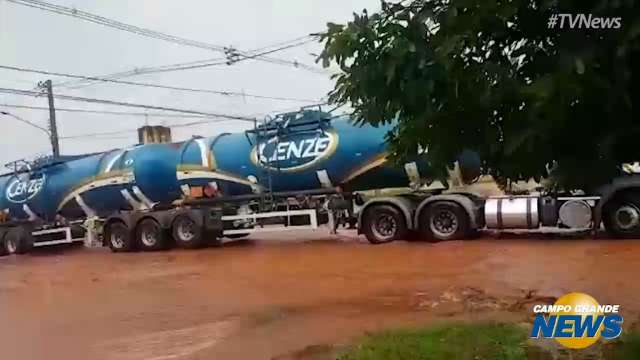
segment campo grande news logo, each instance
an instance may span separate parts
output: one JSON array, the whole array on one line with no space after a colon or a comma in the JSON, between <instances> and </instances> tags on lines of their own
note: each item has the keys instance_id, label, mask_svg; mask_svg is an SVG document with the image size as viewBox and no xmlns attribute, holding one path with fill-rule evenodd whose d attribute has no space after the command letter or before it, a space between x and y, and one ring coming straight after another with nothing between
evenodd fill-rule
<instances>
[{"instance_id":1,"label":"campo grande news logo","mask_svg":"<svg viewBox=\"0 0 640 360\"><path fill-rule=\"evenodd\" d=\"M620 305L601 305L590 295L575 292L563 295L552 305L535 305L532 311L536 314L531 333L531 338L553 338L559 343L567 348L580 349L591 346L601 338L612 339L619 337L622 331L623 316L619 314Z\"/></svg>"}]
</instances>

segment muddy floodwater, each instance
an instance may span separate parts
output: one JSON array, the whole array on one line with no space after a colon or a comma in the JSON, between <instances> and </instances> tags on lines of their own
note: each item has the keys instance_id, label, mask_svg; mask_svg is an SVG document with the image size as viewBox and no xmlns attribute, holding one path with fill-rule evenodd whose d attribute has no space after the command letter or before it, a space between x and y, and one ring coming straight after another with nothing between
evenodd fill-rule
<instances>
[{"instance_id":1,"label":"muddy floodwater","mask_svg":"<svg viewBox=\"0 0 640 360\"><path fill-rule=\"evenodd\" d=\"M112 254L107 249L64 248L40 250L30 255L0 258L0 358L13 360L32 359L107 359L111 360L220 359L280 359L304 357L305 352L331 344L347 343L367 332L385 328L454 319L502 318L525 322L534 303L552 303L556 297L568 292L579 291L591 294L602 304L620 304L626 327L636 323L640 314L640 240L517 238L507 237L436 243L404 242L373 246L350 232L328 238L324 231L257 236L250 240L230 243L220 248L150 253Z\"/></svg>"}]
</instances>

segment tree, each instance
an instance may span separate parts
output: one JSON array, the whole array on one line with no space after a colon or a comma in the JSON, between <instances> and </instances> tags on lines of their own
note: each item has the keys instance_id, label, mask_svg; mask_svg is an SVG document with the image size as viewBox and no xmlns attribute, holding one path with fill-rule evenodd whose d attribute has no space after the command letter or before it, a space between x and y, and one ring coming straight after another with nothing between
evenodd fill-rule
<instances>
[{"instance_id":1,"label":"tree","mask_svg":"<svg viewBox=\"0 0 640 360\"><path fill-rule=\"evenodd\" d=\"M345 25L330 23L322 38L324 49L320 57L325 67L337 62L342 72L334 76L336 86L329 94L330 103L351 105L355 122L375 125L398 119L397 126L388 136L392 159L399 160L417 153L418 149L427 149L427 157L437 174L444 175L446 166L464 149L476 150L483 160L483 170L500 180L537 178L547 175L547 166L558 164L557 180L565 187L586 189L606 181L618 173L621 163L640 160L640 118L634 118L633 109L639 97L637 68L640 64L640 10L635 0L576 0L566 1L520 0L415 0L393 4L383 1L381 11L371 15L364 10ZM611 19L610 29L569 28L569 19L559 15L554 28L549 25L553 14L590 14L594 17L619 18L620 28Z\"/></svg>"}]
</instances>

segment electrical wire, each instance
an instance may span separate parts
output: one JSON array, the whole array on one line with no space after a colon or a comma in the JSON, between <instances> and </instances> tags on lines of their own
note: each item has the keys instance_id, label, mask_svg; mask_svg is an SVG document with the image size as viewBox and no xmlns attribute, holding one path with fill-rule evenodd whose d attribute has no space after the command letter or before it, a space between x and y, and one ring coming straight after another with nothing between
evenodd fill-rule
<instances>
[{"instance_id":1,"label":"electrical wire","mask_svg":"<svg viewBox=\"0 0 640 360\"><path fill-rule=\"evenodd\" d=\"M79 97L59 94L54 94L54 97L59 99L66 100L93 103L97 103L120 106L129 107L176 112L214 117L253 122L253 118L246 117L237 115L223 114L192 110L175 108L162 106L148 105L101 99ZM41 92L6 88L0 88L0 93L4 93L27 96L32 96L36 97L41 95Z\"/></svg>"},{"instance_id":2,"label":"electrical wire","mask_svg":"<svg viewBox=\"0 0 640 360\"><path fill-rule=\"evenodd\" d=\"M81 113L100 114L104 114L120 116L134 116L155 117L178 118L210 118L207 116L199 115L175 114L159 113L137 112L123 112L117 111L95 110L82 109L68 108L62 108L56 107L56 112L70 112ZM47 107L42 107L25 105L9 104L0 104L0 108L3 107L25 109L48 111L50 109Z\"/></svg>"},{"instance_id":3,"label":"electrical wire","mask_svg":"<svg viewBox=\"0 0 640 360\"><path fill-rule=\"evenodd\" d=\"M90 136L92 134L88 134L89 136L69 137L63 137L59 138L60 140L65 141L71 140L76 141L81 140L87 140L91 141L96 140L104 140L125 139L131 139L131 136L108 136L104 137L100 136Z\"/></svg>"},{"instance_id":4,"label":"electrical wire","mask_svg":"<svg viewBox=\"0 0 640 360\"><path fill-rule=\"evenodd\" d=\"M281 59L274 59L264 58L260 56L253 57L249 54L232 48L184 38L140 27L128 24L73 8L66 7L37 0L6 0L9 2L16 4L30 7L54 13L73 17L105 26L125 31L139 35L169 42L185 46L189 46L198 48L220 52L226 55L232 54L238 58L248 57L258 60L284 65L293 66L308 70L309 68L301 66L298 62Z\"/></svg>"},{"instance_id":5,"label":"electrical wire","mask_svg":"<svg viewBox=\"0 0 640 360\"><path fill-rule=\"evenodd\" d=\"M227 58L212 58L203 60L180 63L153 67L147 67L135 68L131 70L100 76L99 77L107 79L118 79L132 76L148 74L148 73L163 72L165 69L173 67L179 67L204 63L208 62L225 60ZM79 88L84 86L88 86L94 83L93 81L86 81L70 80L65 82L55 83L56 87Z\"/></svg>"},{"instance_id":6,"label":"electrical wire","mask_svg":"<svg viewBox=\"0 0 640 360\"><path fill-rule=\"evenodd\" d=\"M201 68L228 64L228 58L222 58L221 57L194 61L150 67L135 68L131 70L100 76L101 78L118 79L133 76L148 74L168 72ZM308 42L313 41L313 35L308 35L252 50L248 53L254 53L275 47L280 47L280 50L285 50L289 44L305 39L310 38L312 39ZM65 87L74 89L92 85L96 82L78 81L75 80L54 84L58 87ZM298 66L308 66L307 70L321 74L330 74L323 69L314 68L304 64L298 64ZM308 43L305 41L295 45L298 46ZM277 61L277 59L269 58L269 61Z\"/></svg>"},{"instance_id":7,"label":"electrical wire","mask_svg":"<svg viewBox=\"0 0 640 360\"><path fill-rule=\"evenodd\" d=\"M181 91L203 93L207 93L228 96L238 96L262 99L289 101L303 102L307 103L312 102L316 102L316 100L282 97L270 96L228 91L204 89L190 88L166 85L118 80L99 77L86 76L74 74L56 72L4 65L0 65L0 69L11 70L15 71L33 73L79 79L113 83L126 85L158 88Z\"/></svg>"},{"instance_id":8,"label":"electrical wire","mask_svg":"<svg viewBox=\"0 0 640 360\"><path fill-rule=\"evenodd\" d=\"M69 139L86 138L107 135L113 135L129 133L133 132L137 132L137 128L135 129L117 130L113 131L101 132L88 133L72 135L68 136L61 136L60 139Z\"/></svg>"},{"instance_id":9,"label":"electrical wire","mask_svg":"<svg viewBox=\"0 0 640 360\"><path fill-rule=\"evenodd\" d=\"M106 132L90 133L80 134L60 137L60 139L73 139L91 137L95 137L105 135L114 135L134 132L138 131L137 127L136 129L131 129L111 131ZM167 127L172 128L179 128L188 127L205 124L209 123L231 121L227 119L209 119L205 120L191 122L180 124L176 124L166 125Z\"/></svg>"},{"instance_id":10,"label":"electrical wire","mask_svg":"<svg viewBox=\"0 0 640 360\"><path fill-rule=\"evenodd\" d=\"M18 116L8 112L4 111L0 111L0 114L8 116L16 120L31 126L32 127L36 128L44 132L48 135L50 136L51 133L48 129L37 124L22 118Z\"/></svg>"},{"instance_id":11,"label":"electrical wire","mask_svg":"<svg viewBox=\"0 0 640 360\"><path fill-rule=\"evenodd\" d=\"M210 44L202 42L179 37L127 24L80 10L63 6L36 0L6 0L9 2L59 14L73 17L105 26L129 32L143 36L157 39L182 45L190 46L224 53L228 48L224 46Z\"/></svg>"}]
</instances>

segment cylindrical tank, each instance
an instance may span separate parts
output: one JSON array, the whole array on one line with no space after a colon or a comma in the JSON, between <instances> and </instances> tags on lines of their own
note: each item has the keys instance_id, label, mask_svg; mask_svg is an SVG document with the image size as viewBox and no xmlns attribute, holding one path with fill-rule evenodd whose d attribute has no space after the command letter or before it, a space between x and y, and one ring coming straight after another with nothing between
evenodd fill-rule
<instances>
[{"instance_id":1,"label":"cylindrical tank","mask_svg":"<svg viewBox=\"0 0 640 360\"><path fill-rule=\"evenodd\" d=\"M93 215L104 216L116 210L148 207L156 202L168 202L180 197L176 174L177 144L153 144L102 153L77 156L68 156L50 160L31 169L0 176L0 211L8 211L11 219L40 219L52 222L58 213L69 220Z\"/></svg>"},{"instance_id":2,"label":"cylindrical tank","mask_svg":"<svg viewBox=\"0 0 640 360\"><path fill-rule=\"evenodd\" d=\"M537 228L540 221L538 213L538 197L510 197L508 198L490 198L486 200L484 208L485 216L485 221L487 228L494 229L530 229Z\"/></svg>"},{"instance_id":3,"label":"cylindrical tank","mask_svg":"<svg viewBox=\"0 0 640 360\"><path fill-rule=\"evenodd\" d=\"M310 120L317 112L312 112L296 120L307 125L297 126L291 122L278 133L264 135L258 131L246 133L222 134L211 138L193 139L183 144L179 152L178 177L181 187L186 184L209 185L213 183L224 195L236 195L268 190L279 191L298 191L330 187L341 186L347 190L362 190L379 188L408 186L414 175L419 178L427 176L427 164L423 158L411 162L413 171L408 171L407 167L390 165L386 157L385 135L391 130L392 124L376 127L366 125L358 126L351 123L347 117L334 118L323 128L322 123Z\"/></svg>"},{"instance_id":4,"label":"cylindrical tank","mask_svg":"<svg viewBox=\"0 0 640 360\"><path fill-rule=\"evenodd\" d=\"M254 131L220 135L209 138L196 138L180 143L143 145L101 153L59 158L26 171L0 176L0 211L9 210L9 217L18 219L37 218L52 221L57 214L73 219L94 215L105 216L114 211L149 208L158 203L169 203L191 193L193 187L214 186L221 194L229 196L256 193L262 191L299 191L340 186L350 191L394 187L403 187L429 175L426 160L418 158L401 166L393 166L386 158L385 136L392 128L392 124L375 127L367 125L360 126L352 124L347 117L329 118L328 114L317 111L304 111L292 118L277 124L277 131L273 131L274 122Z\"/></svg>"}]
</instances>

